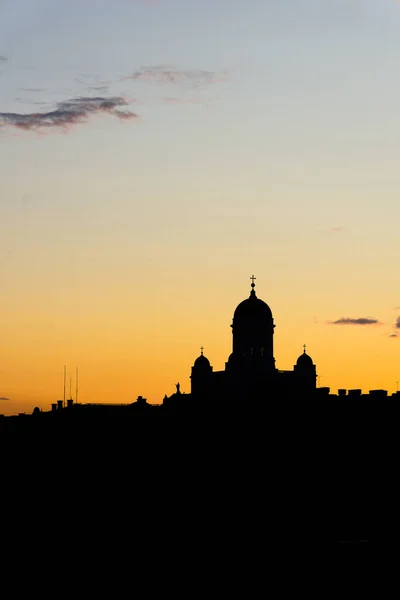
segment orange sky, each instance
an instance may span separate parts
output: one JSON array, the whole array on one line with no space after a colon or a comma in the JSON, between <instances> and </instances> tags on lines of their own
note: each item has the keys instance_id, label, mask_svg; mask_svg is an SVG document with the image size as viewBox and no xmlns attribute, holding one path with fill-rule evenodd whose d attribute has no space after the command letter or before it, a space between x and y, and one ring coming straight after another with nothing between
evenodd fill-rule
<instances>
[{"instance_id":1,"label":"orange sky","mask_svg":"<svg viewBox=\"0 0 400 600\"><path fill-rule=\"evenodd\" d=\"M166 392L168 396L175 391L175 383L180 381L182 391L190 392L190 369L202 345L215 370L222 370L231 350L231 322L235 306L247 296L250 289L245 277L230 280L225 273L212 279L182 280L176 275L175 286L166 282L158 286L155 280L125 295L125 305L119 306L119 295L106 290L97 307L76 309L84 305L83 298L73 306L71 294L52 307L52 312L35 310L30 314L8 315L7 326L3 330L3 337L8 343L3 346L1 365L2 395L12 400L2 401L1 413L31 412L35 405L47 410L52 402L63 397L63 368L67 365L67 398L72 381L72 395L75 399L75 368L79 366L79 402L133 402L138 395L144 395L151 402L160 402ZM398 340L389 338L390 330L387 325L332 325L327 322L332 313L322 297L315 300L311 311L307 297L296 291L296 302L285 284L279 287L275 281L269 294L262 293L264 286L261 282L256 289L259 296L271 305L276 325L274 343L277 369L292 369L304 342L317 367L320 385L330 386L334 393L340 387L370 389L382 388L395 392L398 373ZM339 318L345 314L340 303L333 317ZM384 316L393 320L394 310L389 308Z\"/></svg>"}]
</instances>

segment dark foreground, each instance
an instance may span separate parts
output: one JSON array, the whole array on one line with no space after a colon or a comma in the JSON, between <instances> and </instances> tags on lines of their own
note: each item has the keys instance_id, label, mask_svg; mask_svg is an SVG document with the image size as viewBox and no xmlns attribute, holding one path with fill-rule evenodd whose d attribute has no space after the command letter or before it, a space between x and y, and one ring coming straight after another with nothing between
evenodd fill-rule
<instances>
[{"instance_id":1,"label":"dark foreground","mask_svg":"<svg viewBox=\"0 0 400 600\"><path fill-rule=\"evenodd\" d=\"M57 548L74 546L76 552L110 552L112 548L142 549L154 557L166 551L196 552L205 547L211 553L265 553L292 548L327 548L352 544L366 549L374 540L391 537L397 526L392 507L390 468L395 464L392 444L397 438L395 413L389 419L384 409L371 416L370 411L340 410L332 406L291 406L287 404L276 409L214 413L156 416L102 413L52 421L41 419L2 432L3 456L7 457L3 478L9 507L4 514L3 527L14 528L18 535L33 536Z\"/></svg>"}]
</instances>

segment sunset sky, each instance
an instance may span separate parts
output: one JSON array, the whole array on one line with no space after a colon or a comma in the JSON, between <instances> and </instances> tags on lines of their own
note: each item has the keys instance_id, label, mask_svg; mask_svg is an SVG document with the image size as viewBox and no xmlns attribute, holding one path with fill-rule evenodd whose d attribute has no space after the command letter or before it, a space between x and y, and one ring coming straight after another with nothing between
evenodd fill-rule
<instances>
[{"instance_id":1,"label":"sunset sky","mask_svg":"<svg viewBox=\"0 0 400 600\"><path fill-rule=\"evenodd\" d=\"M292 369L304 343L317 366L319 385L339 388L386 389L394 393L400 374L399 194L400 190L400 3L393 0L107 0L0 0L0 398L0 413L32 412L34 405L49 411L51 403L63 397L63 371L67 364L67 397L71 383L75 398L75 369L79 366L79 400L83 402L133 402L140 393L153 403L174 392L178 380L182 391L190 392L190 369L202 346L215 370L222 370L231 351L231 323L235 306L250 294L250 275L256 275L256 294L270 305L275 321L275 356L278 369Z\"/></svg>"}]
</instances>

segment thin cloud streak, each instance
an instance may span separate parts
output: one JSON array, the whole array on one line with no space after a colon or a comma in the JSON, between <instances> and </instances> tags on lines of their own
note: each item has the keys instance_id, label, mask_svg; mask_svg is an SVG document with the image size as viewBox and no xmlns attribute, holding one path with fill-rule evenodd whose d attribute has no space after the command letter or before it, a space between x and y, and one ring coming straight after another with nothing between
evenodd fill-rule
<instances>
[{"instance_id":1,"label":"thin cloud streak","mask_svg":"<svg viewBox=\"0 0 400 600\"><path fill-rule=\"evenodd\" d=\"M328 229L323 230L319 230L319 233L329 234L336 233L341 233L347 230L346 229L344 226L335 226Z\"/></svg>"},{"instance_id":2,"label":"thin cloud streak","mask_svg":"<svg viewBox=\"0 0 400 600\"><path fill-rule=\"evenodd\" d=\"M212 71L202 70L181 70L163 65L148 67L142 67L130 75L123 77L122 80L129 80L159 84L182 84L203 85L223 82L229 79L224 75L219 75Z\"/></svg>"},{"instance_id":3,"label":"thin cloud streak","mask_svg":"<svg viewBox=\"0 0 400 600\"><path fill-rule=\"evenodd\" d=\"M210 102L203 98L194 98L182 99L174 97L165 97L162 99L165 103L174 105L191 104L206 104Z\"/></svg>"},{"instance_id":4,"label":"thin cloud streak","mask_svg":"<svg viewBox=\"0 0 400 600\"><path fill-rule=\"evenodd\" d=\"M328 324L339 325L382 325L380 321L374 318L367 317L351 318L349 317L345 318L343 317L334 321L328 321Z\"/></svg>"},{"instance_id":5,"label":"thin cloud streak","mask_svg":"<svg viewBox=\"0 0 400 600\"><path fill-rule=\"evenodd\" d=\"M88 86L89 91L94 91L98 92L107 93L108 89L108 85L100 85L96 86Z\"/></svg>"},{"instance_id":6,"label":"thin cloud streak","mask_svg":"<svg viewBox=\"0 0 400 600\"><path fill-rule=\"evenodd\" d=\"M121 120L125 120L139 117L136 113L120 109L129 105L123 97L79 97L64 101L56 104L56 109L48 112L22 113L8 113L0 112L0 127L11 127L27 131L35 130L40 131L52 128L60 128L64 130L71 126L88 122L89 118L93 115L102 113L106 113L115 117Z\"/></svg>"},{"instance_id":7,"label":"thin cloud streak","mask_svg":"<svg viewBox=\"0 0 400 600\"><path fill-rule=\"evenodd\" d=\"M85 87L90 92L96 91L104 94L108 93L109 85L113 82L110 80L102 80L96 75L83 75L80 77L75 77L74 79L76 83Z\"/></svg>"},{"instance_id":8,"label":"thin cloud streak","mask_svg":"<svg viewBox=\"0 0 400 600\"><path fill-rule=\"evenodd\" d=\"M396 329L400 329L400 316L398 317L397 317L394 327Z\"/></svg>"},{"instance_id":9,"label":"thin cloud streak","mask_svg":"<svg viewBox=\"0 0 400 600\"><path fill-rule=\"evenodd\" d=\"M4 397L0 397L0 401L10 401L10 398Z\"/></svg>"}]
</instances>

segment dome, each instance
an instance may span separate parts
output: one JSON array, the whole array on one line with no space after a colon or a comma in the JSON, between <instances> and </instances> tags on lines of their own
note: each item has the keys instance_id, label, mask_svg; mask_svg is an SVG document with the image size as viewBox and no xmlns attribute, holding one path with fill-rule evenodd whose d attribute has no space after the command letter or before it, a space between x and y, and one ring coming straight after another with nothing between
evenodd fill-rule
<instances>
[{"instance_id":1,"label":"dome","mask_svg":"<svg viewBox=\"0 0 400 600\"><path fill-rule=\"evenodd\" d=\"M297 366L302 367L306 367L313 366L313 362L310 356L307 354L306 353L305 347L304 346L304 351L302 355L301 354L297 360Z\"/></svg>"},{"instance_id":2,"label":"dome","mask_svg":"<svg viewBox=\"0 0 400 600\"><path fill-rule=\"evenodd\" d=\"M195 360L194 365L196 367L200 367L198 366L205 367L209 367L210 365L210 363L208 359L202 354Z\"/></svg>"},{"instance_id":3,"label":"dome","mask_svg":"<svg viewBox=\"0 0 400 600\"><path fill-rule=\"evenodd\" d=\"M272 312L269 306L263 301L257 297L252 283L253 290L252 288L249 298L241 302L237 307L234 313L234 318L245 319L249 318L266 319L272 320Z\"/></svg>"},{"instance_id":4,"label":"dome","mask_svg":"<svg viewBox=\"0 0 400 600\"><path fill-rule=\"evenodd\" d=\"M205 347L201 346L201 355L196 359L194 363L194 367L201 368L211 368L211 366L209 360L203 355L204 348Z\"/></svg>"}]
</instances>

